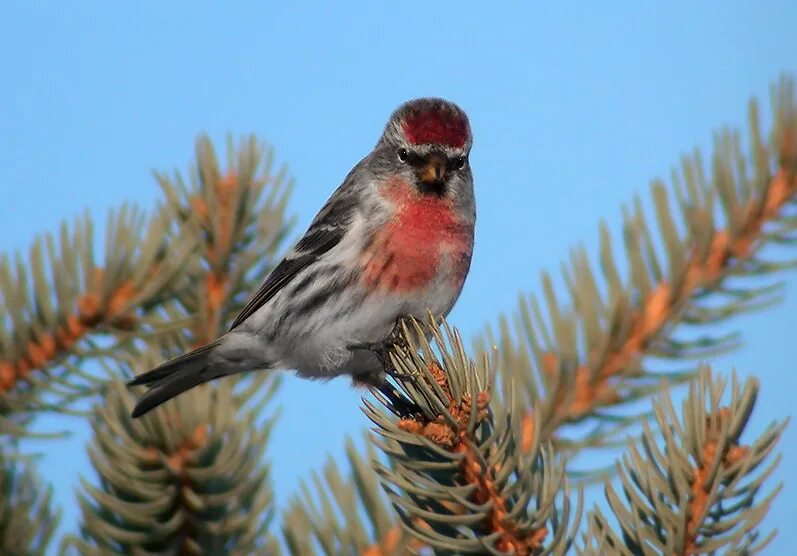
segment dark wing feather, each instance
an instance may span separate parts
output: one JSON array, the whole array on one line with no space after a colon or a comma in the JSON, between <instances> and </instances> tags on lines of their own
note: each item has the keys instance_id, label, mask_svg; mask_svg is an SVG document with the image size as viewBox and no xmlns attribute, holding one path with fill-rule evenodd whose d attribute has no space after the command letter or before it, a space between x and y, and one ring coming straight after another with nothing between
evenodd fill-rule
<instances>
[{"instance_id":1,"label":"dark wing feather","mask_svg":"<svg viewBox=\"0 0 797 556\"><path fill-rule=\"evenodd\" d=\"M272 298L302 271L339 243L347 231L356 206L355 197L350 194L341 194L344 189L342 186L330 199L313 221L305 234L292 250L274 269L268 276L255 295L242 310L231 326L231 330L238 326Z\"/></svg>"}]
</instances>

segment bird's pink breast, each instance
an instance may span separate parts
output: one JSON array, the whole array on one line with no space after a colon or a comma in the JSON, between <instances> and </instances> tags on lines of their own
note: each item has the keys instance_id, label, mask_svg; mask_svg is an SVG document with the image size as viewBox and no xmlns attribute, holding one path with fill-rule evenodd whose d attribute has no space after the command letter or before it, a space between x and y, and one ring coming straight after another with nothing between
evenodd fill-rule
<instances>
[{"instance_id":1,"label":"bird's pink breast","mask_svg":"<svg viewBox=\"0 0 797 556\"><path fill-rule=\"evenodd\" d=\"M389 291L404 292L421 290L437 279L440 273L444 272L452 287L461 288L468 269L472 249L473 227L456 212L450 199L418 194L406 183L394 183L387 194L395 204L395 215L376 236L365 254L363 280L367 286ZM442 265L444 258L450 264Z\"/></svg>"}]
</instances>

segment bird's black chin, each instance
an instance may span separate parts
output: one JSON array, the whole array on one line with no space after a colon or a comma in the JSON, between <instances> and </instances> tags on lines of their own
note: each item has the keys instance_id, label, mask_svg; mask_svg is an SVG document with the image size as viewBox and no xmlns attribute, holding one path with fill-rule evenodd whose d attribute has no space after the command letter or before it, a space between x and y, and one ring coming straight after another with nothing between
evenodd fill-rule
<instances>
[{"instance_id":1,"label":"bird's black chin","mask_svg":"<svg viewBox=\"0 0 797 556\"><path fill-rule=\"evenodd\" d=\"M418 188L421 193L425 195L432 195L437 197L441 197L445 196L447 189L447 185L445 181L435 181L431 182L427 181L418 181Z\"/></svg>"}]
</instances>

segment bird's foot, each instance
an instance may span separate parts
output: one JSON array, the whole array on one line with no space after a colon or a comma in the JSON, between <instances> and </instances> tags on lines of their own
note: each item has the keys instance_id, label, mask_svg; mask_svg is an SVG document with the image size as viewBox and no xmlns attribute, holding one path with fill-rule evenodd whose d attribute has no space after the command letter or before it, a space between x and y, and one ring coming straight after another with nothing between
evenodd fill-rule
<instances>
[{"instance_id":1,"label":"bird's foot","mask_svg":"<svg viewBox=\"0 0 797 556\"><path fill-rule=\"evenodd\" d=\"M423 419L423 415L421 409L413 402L401 394L395 386L385 380L383 383L375 387L387 400L390 404L390 409L401 418Z\"/></svg>"},{"instance_id":2,"label":"bird's foot","mask_svg":"<svg viewBox=\"0 0 797 556\"><path fill-rule=\"evenodd\" d=\"M401 317L396 322L391 332L386 341L401 350L409 350L410 346L403 332L405 322L407 322L407 318Z\"/></svg>"},{"instance_id":3,"label":"bird's foot","mask_svg":"<svg viewBox=\"0 0 797 556\"><path fill-rule=\"evenodd\" d=\"M360 385L368 387L375 396L377 390L384 399L379 400L386 405L396 414L401 418L413 418L417 419L422 418L422 411L413 401L402 395L397 387L392 383L388 381L387 375L396 377L393 373L388 373L383 371L360 374L352 377L354 385Z\"/></svg>"},{"instance_id":4,"label":"bird's foot","mask_svg":"<svg viewBox=\"0 0 797 556\"><path fill-rule=\"evenodd\" d=\"M369 349L376 354L387 373L392 375L390 361L389 353L391 350L398 351L409 351L410 347L405 337L402 333L402 326L403 318L398 319L389 335L383 341L370 345Z\"/></svg>"}]
</instances>

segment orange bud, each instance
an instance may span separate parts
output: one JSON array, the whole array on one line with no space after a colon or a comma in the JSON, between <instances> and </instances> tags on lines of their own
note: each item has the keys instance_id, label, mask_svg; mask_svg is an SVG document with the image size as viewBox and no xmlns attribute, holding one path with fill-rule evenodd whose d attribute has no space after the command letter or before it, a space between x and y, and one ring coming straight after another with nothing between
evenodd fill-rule
<instances>
[{"instance_id":1,"label":"orange bud","mask_svg":"<svg viewBox=\"0 0 797 556\"><path fill-rule=\"evenodd\" d=\"M0 361L0 392L4 392L10 390L13 385L14 385L16 376L14 366L12 363L5 361Z\"/></svg>"},{"instance_id":2,"label":"orange bud","mask_svg":"<svg viewBox=\"0 0 797 556\"><path fill-rule=\"evenodd\" d=\"M36 368L40 369L44 367L48 360L42 347L34 342L30 342L27 347L27 358L32 368Z\"/></svg>"},{"instance_id":3,"label":"orange bud","mask_svg":"<svg viewBox=\"0 0 797 556\"><path fill-rule=\"evenodd\" d=\"M559 369L559 357L555 354L551 352L547 352L542 355L541 359L541 363L542 369L546 374L552 375L557 373Z\"/></svg>"},{"instance_id":4,"label":"orange bud","mask_svg":"<svg viewBox=\"0 0 797 556\"><path fill-rule=\"evenodd\" d=\"M99 295L95 293L88 293L81 296L78 300L77 304L78 312L78 316L81 323L89 327L96 326L101 320L101 301Z\"/></svg>"},{"instance_id":5,"label":"orange bud","mask_svg":"<svg viewBox=\"0 0 797 556\"><path fill-rule=\"evenodd\" d=\"M222 305L226 296L227 282L226 275L218 276L213 273L209 273L206 278L206 289L209 308L213 311L218 310Z\"/></svg>"},{"instance_id":6,"label":"orange bud","mask_svg":"<svg viewBox=\"0 0 797 556\"><path fill-rule=\"evenodd\" d=\"M670 315L671 303L671 289L668 283L663 281L659 285L648 298L645 307L643 319L644 323L641 334L645 337L649 336L658 331L661 327L668 319Z\"/></svg>"},{"instance_id":7,"label":"orange bud","mask_svg":"<svg viewBox=\"0 0 797 556\"><path fill-rule=\"evenodd\" d=\"M130 302L135 296L135 289L130 281L129 281L122 284L112 295L108 303L108 315L112 317L120 315L126 309Z\"/></svg>"},{"instance_id":8,"label":"orange bud","mask_svg":"<svg viewBox=\"0 0 797 556\"><path fill-rule=\"evenodd\" d=\"M57 351L57 347L56 342L54 335L49 333L43 335L39 341L39 344L44 352L44 356L48 359L52 359L56 355Z\"/></svg>"},{"instance_id":9,"label":"orange bud","mask_svg":"<svg viewBox=\"0 0 797 556\"><path fill-rule=\"evenodd\" d=\"M423 425L416 420L407 418L403 418L398 421L397 425L401 430L415 434L421 434L423 430Z\"/></svg>"}]
</instances>

